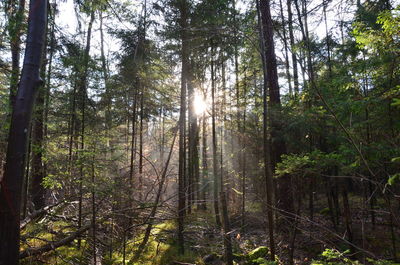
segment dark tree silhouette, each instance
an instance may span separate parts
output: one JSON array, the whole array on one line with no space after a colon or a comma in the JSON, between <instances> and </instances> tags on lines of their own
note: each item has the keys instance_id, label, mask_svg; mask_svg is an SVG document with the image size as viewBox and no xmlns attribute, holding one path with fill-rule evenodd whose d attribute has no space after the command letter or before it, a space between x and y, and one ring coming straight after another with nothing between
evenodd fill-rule
<instances>
[{"instance_id":1,"label":"dark tree silhouette","mask_svg":"<svg viewBox=\"0 0 400 265\"><path fill-rule=\"evenodd\" d=\"M11 120L5 169L4 175L1 181L0 206L0 265L13 265L19 263L19 237L21 198L24 171L29 129L36 94L42 82L39 75L40 66L42 61L45 42L45 37L47 14L47 0L30 0L29 20L27 41L22 74L17 93L16 100Z\"/></svg>"}]
</instances>

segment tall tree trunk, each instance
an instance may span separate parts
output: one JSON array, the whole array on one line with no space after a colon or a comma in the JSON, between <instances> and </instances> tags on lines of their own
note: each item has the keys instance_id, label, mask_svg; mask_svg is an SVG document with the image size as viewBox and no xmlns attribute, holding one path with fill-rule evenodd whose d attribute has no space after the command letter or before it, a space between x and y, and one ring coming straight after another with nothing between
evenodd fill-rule
<instances>
[{"instance_id":1,"label":"tall tree trunk","mask_svg":"<svg viewBox=\"0 0 400 265\"><path fill-rule=\"evenodd\" d=\"M230 225L227 207L226 194L224 191L221 191L220 194L222 212L223 230L224 237L223 235L225 254L225 261L227 265L233 265L232 243L231 236Z\"/></svg>"},{"instance_id":2,"label":"tall tree trunk","mask_svg":"<svg viewBox=\"0 0 400 265\"><path fill-rule=\"evenodd\" d=\"M241 139L241 151L243 154L241 157L241 176L242 184L241 182L242 189L241 218L241 222L242 230L245 226L246 213L245 209L246 204L246 173L247 169L246 148L245 140L246 128L246 108L244 108L243 111L243 118L242 125L240 129ZM243 94L244 102L244 106L247 106L247 85L245 85L244 88ZM256 83L256 81L256 74L254 74L254 79ZM254 88L256 89L256 84Z\"/></svg>"},{"instance_id":3,"label":"tall tree trunk","mask_svg":"<svg viewBox=\"0 0 400 265\"><path fill-rule=\"evenodd\" d=\"M44 51L47 14L47 0L30 0L29 20L27 42L21 79L19 83L14 109L12 114L9 135L5 171L1 180L0 203L0 265L14 265L19 263L19 238L21 198L22 186L28 135L32 112L34 105L37 88L43 83L40 79L40 66Z\"/></svg>"},{"instance_id":4,"label":"tall tree trunk","mask_svg":"<svg viewBox=\"0 0 400 265\"><path fill-rule=\"evenodd\" d=\"M263 98L264 104L264 113L263 117L264 121L264 159L266 180L267 200L267 209L269 225L271 254L271 259L275 260L275 252L273 236L272 199L272 194L273 190L272 183L272 175L275 169L276 164L281 161L281 155L286 153L286 145L281 134L282 130L279 120L280 109L281 107L276 58L274 47L273 26L270 9L270 0L260 0L259 10L261 21L261 37L263 65L264 81L264 94ZM293 203L291 193L291 180L289 176L284 176L279 179L279 194L280 206L285 212L293 212ZM267 93L269 97L269 105L267 99ZM269 139L269 134L272 141L272 145ZM268 126L268 120L271 124ZM271 128L269 133L269 127Z\"/></svg>"},{"instance_id":5,"label":"tall tree trunk","mask_svg":"<svg viewBox=\"0 0 400 265\"><path fill-rule=\"evenodd\" d=\"M106 133L105 131L106 143L107 149L109 149L110 147L110 132L112 125L111 109L112 101L112 97L110 91L109 84L108 86L109 73L107 65L105 53L104 48L104 42L103 21L103 13L101 10L99 15L100 19L100 44L101 60L103 76L105 89L105 100L106 104L105 119L105 127ZM109 154L109 150L107 150L107 153L108 154Z\"/></svg>"},{"instance_id":6,"label":"tall tree trunk","mask_svg":"<svg viewBox=\"0 0 400 265\"><path fill-rule=\"evenodd\" d=\"M10 6L9 23L10 46L11 50L11 58L12 64L11 64L10 89L10 104L11 108L15 105L18 83L20 72L20 65L21 42L21 38L23 31L24 16L25 12L25 0L19 0L17 5L17 0L12 0L8 2Z\"/></svg>"},{"instance_id":7,"label":"tall tree trunk","mask_svg":"<svg viewBox=\"0 0 400 265\"><path fill-rule=\"evenodd\" d=\"M144 157L143 150L143 130L144 110L144 88L142 83L141 86L140 105L140 109L139 138L139 188L138 186L139 194L139 200L142 201L143 197L143 155Z\"/></svg>"},{"instance_id":8,"label":"tall tree trunk","mask_svg":"<svg viewBox=\"0 0 400 265\"><path fill-rule=\"evenodd\" d=\"M195 186L194 182L195 174L195 148L198 148L195 144L195 140L197 127L197 120L195 116L194 101L194 90L192 84L192 77L191 75L192 67L189 67L188 72L187 84L188 96L188 120L189 124L188 143L188 206L187 206L189 215L191 212L192 206L194 202L194 197L195 191L194 186Z\"/></svg>"},{"instance_id":9,"label":"tall tree trunk","mask_svg":"<svg viewBox=\"0 0 400 265\"><path fill-rule=\"evenodd\" d=\"M293 95L293 91L291 81L290 67L288 51L289 48L288 47L286 31L286 26L283 9L282 0L279 0L280 12L282 26L283 40L284 46L285 66L286 73L288 82L289 90L289 95L291 96Z\"/></svg>"},{"instance_id":10,"label":"tall tree trunk","mask_svg":"<svg viewBox=\"0 0 400 265\"><path fill-rule=\"evenodd\" d=\"M216 90L215 83L215 69L214 55L215 57L214 50L214 45L211 39L211 72L212 106L212 141L213 163L213 177L214 181L213 186L213 191L214 199L213 197L214 204L214 208L216 223L217 227L221 227L221 224L219 211L218 194L218 190L220 177L218 173L219 168L218 166L217 147L216 124L216 111L215 94Z\"/></svg>"},{"instance_id":11,"label":"tall tree trunk","mask_svg":"<svg viewBox=\"0 0 400 265\"><path fill-rule=\"evenodd\" d=\"M44 120L45 94L45 86L41 86L38 90L39 90L35 108L33 120L32 135L31 139L33 148L32 149L32 167L31 190L32 202L34 206L35 210L39 210L45 206L45 189L42 183L45 176L44 173L43 162L42 158L44 149L44 130L43 132L44 123L43 118ZM42 67L44 67L44 63Z\"/></svg>"},{"instance_id":12,"label":"tall tree trunk","mask_svg":"<svg viewBox=\"0 0 400 265\"><path fill-rule=\"evenodd\" d=\"M136 134L137 116L137 112L138 104L137 105L138 97L138 88L134 88L134 94L132 98L133 103L132 106L131 137L130 159L129 182L129 187L128 196L129 200L128 205L129 203L128 218L128 232L129 232L133 222L132 217L132 211L134 207L133 192L135 187L134 182L134 169L136 154L136 148L135 144Z\"/></svg>"},{"instance_id":13,"label":"tall tree trunk","mask_svg":"<svg viewBox=\"0 0 400 265\"><path fill-rule=\"evenodd\" d=\"M92 27L95 17L95 14L93 8L91 11L87 34L86 45L85 50L83 56L82 70L79 74L79 91L81 103L81 115L80 150L82 154L85 149L85 112L86 108L87 86L87 82L88 68L90 47L91 43ZM83 160L80 164L79 188L78 211L78 230L82 225L82 215L83 193L83 185L84 171ZM78 241L78 250L81 245L81 239L79 236ZM81 161L83 158L81 155Z\"/></svg>"},{"instance_id":14,"label":"tall tree trunk","mask_svg":"<svg viewBox=\"0 0 400 265\"><path fill-rule=\"evenodd\" d=\"M45 101L47 84L43 84L39 89L38 96L36 100L36 105L34 111L31 142L32 147L32 167L31 190L32 201L35 210L42 209L45 205L45 194L46 190L42 184L43 179L45 178L45 174L43 161L44 145L44 123ZM41 77L44 81L46 77L46 58L43 58L43 63L41 67ZM48 39L46 35L45 42L45 49L48 44ZM48 17L46 28L48 29L49 24L48 23L49 18ZM50 9L47 11L50 11L47 15L52 15Z\"/></svg>"},{"instance_id":15,"label":"tall tree trunk","mask_svg":"<svg viewBox=\"0 0 400 265\"><path fill-rule=\"evenodd\" d=\"M202 209L205 210L207 209L207 197L209 189L209 181L208 176L209 178L208 169L208 162L207 147L208 149L207 140L207 122L205 113L203 113L202 122L202 184Z\"/></svg>"},{"instance_id":16,"label":"tall tree trunk","mask_svg":"<svg viewBox=\"0 0 400 265\"><path fill-rule=\"evenodd\" d=\"M44 137L44 141L43 146L45 152L47 147L48 127L48 121L49 111L50 99L51 79L51 75L53 68L53 58L55 50L55 24L56 5L50 5L50 7L48 10L50 13L49 19L51 19L49 37L50 37L49 50L49 57L47 65L48 65L46 76L47 80L46 81L45 98L44 107L44 126L43 131ZM44 175L47 176L47 164L46 159L43 163L43 167Z\"/></svg>"},{"instance_id":17,"label":"tall tree trunk","mask_svg":"<svg viewBox=\"0 0 400 265\"><path fill-rule=\"evenodd\" d=\"M292 0L287 0L288 23L290 46L292 57L293 71L294 91L295 95L299 93L299 87L298 74L297 61L295 47L295 42L293 30L293 16L291 7L292 3Z\"/></svg>"},{"instance_id":18,"label":"tall tree trunk","mask_svg":"<svg viewBox=\"0 0 400 265\"><path fill-rule=\"evenodd\" d=\"M286 145L282 133L282 126L279 120L280 118L281 107L280 92L278 81L277 67L273 35L273 25L270 10L270 4L269 0L261 0L260 5L261 17L264 41L263 39L264 44L266 75L266 79L268 87L269 104L270 106L268 115L271 123L270 125L271 129L270 134L272 142L271 149L271 162L272 170L274 173L277 163L281 162L281 156L286 153ZM278 179L279 185L278 196L282 209L291 212L293 209L293 204L292 197L286 195L291 193L291 180L289 176L285 176Z\"/></svg>"},{"instance_id":19,"label":"tall tree trunk","mask_svg":"<svg viewBox=\"0 0 400 265\"><path fill-rule=\"evenodd\" d=\"M327 15L326 10L328 3L328 1L327 0L323 0L323 13L325 26L326 40L327 53L327 57L328 71L330 77L332 73L331 56L331 50L330 43L328 26L327 21Z\"/></svg>"},{"instance_id":20,"label":"tall tree trunk","mask_svg":"<svg viewBox=\"0 0 400 265\"><path fill-rule=\"evenodd\" d=\"M148 217L146 222L149 222L146 228L144 237L142 241L138 247L138 249L135 255L129 262L129 264L131 264L139 258L143 251L150 237L151 232L154 222L155 215L160 202L160 199L162 195L163 189L164 184L166 180L167 174L168 169L176 139L176 133L175 131L172 143L169 151L166 163L163 170L162 171L161 177L158 189L155 200L151 209L151 212Z\"/></svg>"},{"instance_id":21,"label":"tall tree trunk","mask_svg":"<svg viewBox=\"0 0 400 265\"><path fill-rule=\"evenodd\" d=\"M186 209L185 182L185 161L186 157L185 138L186 109L187 69L189 65L188 21L189 11L188 1L184 0L179 2L179 7L180 17L178 22L181 28L180 36L181 38L181 59L182 63L181 74L181 84L180 107L179 130L179 161L178 184L178 241L179 251L182 255L184 252L184 237L183 233L184 225L184 218Z\"/></svg>"},{"instance_id":22,"label":"tall tree trunk","mask_svg":"<svg viewBox=\"0 0 400 265\"><path fill-rule=\"evenodd\" d=\"M97 265L97 242L96 235L97 231L96 222L96 192L95 171L95 158L94 154L96 153L96 148L94 147L92 160L91 167L91 179L92 189L91 194L92 206L91 204L92 212L92 247L93 265Z\"/></svg>"}]
</instances>

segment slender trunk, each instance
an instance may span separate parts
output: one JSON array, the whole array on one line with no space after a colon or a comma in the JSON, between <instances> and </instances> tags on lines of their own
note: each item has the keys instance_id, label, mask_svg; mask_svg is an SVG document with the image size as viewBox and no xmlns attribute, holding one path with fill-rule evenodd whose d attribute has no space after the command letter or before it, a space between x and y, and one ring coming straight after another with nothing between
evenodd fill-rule
<instances>
[{"instance_id":1,"label":"slender trunk","mask_svg":"<svg viewBox=\"0 0 400 265\"><path fill-rule=\"evenodd\" d=\"M77 124L76 120L77 116L76 112L77 98L76 100L77 93L76 88L77 86L76 81L73 85L72 97L71 101L71 117L69 122L68 139L68 150L69 148L68 155L68 167L69 175L72 175L72 169L73 151L74 141L76 137L76 130L77 132L76 124Z\"/></svg>"},{"instance_id":2,"label":"slender trunk","mask_svg":"<svg viewBox=\"0 0 400 265\"><path fill-rule=\"evenodd\" d=\"M8 142L6 162L4 174L1 180L0 203L0 265L14 265L19 263L19 252L21 196L29 127L30 126L32 111L34 106L37 89L42 83L39 72L45 44L44 41L46 28L47 12L47 1L43 0L30 0L30 7L27 42L21 79L19 83L14 109L12 114Z\"/></svg>"},{"instance_id":3,"label":"slender trunk","mask_svg":"<svg viewBox=\"0 0 400 265\"><path fill-rule=\"evenodd\" d=\"M243 144L243 135L239 132L241 132L241 115L240 115L243 111L240 102L240 94L239 71L239 49L238 36L237 38L238 32L237 16L236 5L236 0L233 0L233 10L234 14L233 18L235 27L234 30L234 64L235 80L236 102L236 106L237 110L236 113L237 131L238 139L242 144L241 148L238 153L237 158L237 172L240 172L240 167L243 167L242 163L244 155ZM231 139L232 153L233 153L234 144L233 143L233 130L231 130L231 134L232 141ZM244 194L243 192L242 201L242 207L244 204ZM243 179L245 177L239 173L238 176ZM244 211L242 216L243 217L242 221L244 221ZM233 170L235 170L235 166L233 166ZM232 115L231 119L234 120Z\"/></svg>"},{"instance_id":4,"label":"slender trunk","mask_svg":"<svg viewBox=\"0 0 400 265\"><path fill-rule=\"evenodd\" d=\"M138 104L137 105L138 97L138 88L135 88L133 93L134 93L132 101L133 101L132 107L131 136L130 160L129 183L129 187L128 196L129 200L128 205L129 203L128 218L128 233L132 224L133 220L132 219L132 213L134 206L133 192L135 187L134 182L134 167L136 155L136 148L135 144L136 134L137 116L137 112ZM140 191L139 189L139 193L140 195Z\"/></svg>"},{"instance_id":5,"label":"slender trunk","mask_svg":"<svg viewBox=\"0 0 400 265\"><path fill-rule=\"evenodd\" d=\"M243 94L244 101L243 116L243 118L242 125L240 130L241 132L241 153L243 154L241 157L241 167L242 189L242 199L241 212L242 210L241 219L241 223L243 229L245 226L245 220L246 214L245 210L246 194L246 172L247 168L245 167L247 166L246 151L245 137L246 131L246 117L247 95L247 87L245 84Z\"/></svg>"},{"instance_id":6,"label":"slender trunk","mask_svg":"<svg viewBox=\"0 0 400 265\"><path fill-rule=\"evenodd\" d=\"M32 201L35 210L42 209L45 205L45 189L42 182L45 177L44 167L43 163L44 141L44 116L45 104L46 86L44 83L39 89L38 95L36 101L36 105L34 111L33 123L32 130L31 145L33 146L32 157L32 167L31 190ZM41 78L45 81L46 67L46 57L43 58L43 63L41 67ZM46 35L45 42L45 48L48 44L48 39ZM47 22L46 28L48 28L48 24ZM49 11L49 15L51 14Z\"/></svg>"},{"instance_id":7,"label":"slender trunk","mask_svg":"<svg viewBox=\"0 0 400 265\"><path fill-rule=\"evenodd\" d=\"M88 27L86 45L83 57L83 68L80 74L80 78L79 89L81 104L81 115L80 150L82 153L85 149L85 138L84 140L85 132L85 112L86 108L87 86L87 80L89 57L90 45L91 41L92 27L95 16L94 14L94 10L91 11L89 26ZM78 230L82 225L82 214L83 192L83 185L84 171L83 160L80 164L79 185L78 213ZM81 245L81 236L78 239L78 250Z\"/></svg>"},{"instance_id":8,"label":"slender trunk","mask_svg":"<svg viewBox=\"0 0 400 265\"><path fill-rule=\"evenodd\" d=\"M268 123L268 106L267 102L268 84L267 74L266 67L266 50L264 38L265 33L263 29L261 19L260 0L256 0L258 21L259 30L261 47L261 54L263 66L263 75L264 79L263 92L263 149L264 155L263 159L264 165L264 171L266 187L266 206L267 210L268 226L270 250L270 256L272 260L275 260L275 253L274 232L273 205L272 198L273 186L271 166L270 149L270 145Z\"/></svg>"},{"instance_id":9,"label":"slender trunk","mask_svg":"<svg viewBox=\"0 0 400 265\"><path fill-rule=\"evenodd\" d=\"M327 20L327 16L326 9L328 4L327 0L323 0L323 13L325 25L326 41L327 52L327 56L328 72L330 77L332 74L331 56L330 40L329 35Z\"/></svg>"},{"instance_id":10,"label":"slender trunk","mask_svg":"<svg viewBox=\"0 0 400 265\"><path fill-rule=\"evenodd\" d=\"M208 156L207 147L208 149L207 140L207 123L205 113L203 113L202 122L202 174L203 178L202 193L202 198L203 202L202 205L202 209L205 210L207 209L207 195L209 190L208 167Z\"/></svg>"},{"instance_id":11,"label":"slender trunk","mask_svg":"<svg viewBox=\"0 0 400 265\"><path fill-rule=\"evenodd\" d=\"M143 130L144 110L144 89L143 85L141 89L140 104L140 114L139 143L139 188L138 186L139 192L139 201L142 201L143 197Z\"/></svg>"},{"instance_id":12,"label":"slender trunk","mask_svg":"<svg viewBox=\"0 0 400 265\"><path fill-rule=\"evenodd\" d=\"M50 41L48 65L46 76L47 80L46 81L45 98L44 115L44 126L43 130L44 140L43 147L45 152L47 147L48 125L48 121L50 101L51 76L52 70L53 57L55 48L55 18L56 8L54 5L50 5L50 8L48 9L50 13L49 19L51 19L50 32ZM43 166L44 176L48 175L47 174L47 160L43 161Z\"/></svg>"},{"instance_id":13,"label":"slender trunk","mask_svg":"<svg viewBox=\"0 0 400 265\"><path fill-rule=\"evenodd\" d=\"M22 218L23 220L26 216L28 209L29 189L31 171L30 173L31 163L32 144L31 137L29 137L28 142L28 148L26 156L26 160L25 175L23 182L22 201L22 210L21 208L22 214ZM29 135L33 134L32 133L32 126L30 126L30 131Z\"/></svg>"},{"instance_id":14,"label":"slender trunk","mask_svg":"<svg viewBox=\"0 0 400 265\"><path fill-rule=\"evenodd\" d=\"M197 121L195 117L194 102L194 90L192 85L191 66L188 70L187 86L188 94L188 120L189 124L188 143L188 204L187 208L189 215L191 212L192 206L194 202L195 186L194 182L195 176L195 148L198 148L195 144L195 140L197 127Z\"/></svg>"},{"instance_id":15,"label":"slender trunk","mask_svg":"<svg viewBox=\"0 0 400 265\"><path fill-rule=\"evenodd\" d=\"M221 224L219 210L218 195L219 179L218 172L219 166L218 168L217 147L216 124L216 113L215 92L216 92L215 82L214 55L215 57L213 43L211 40L211 73L212 105L212 141L213 163L213 175L214 181L213 186L214 204L214 208L216 223L217 227L221 227Z\"/></svg>"},{"instance_id":16,"label":"slender trunk","mask_svg":"<svg viewBox=\"0 0 400 265\"><path fill-rule=\"evenodd\" d=\"M352 220L351 216L351 212L346 186L344 185L342 185L342 192L343 206L345 219L347 236L348 240L351 244L350 246L349 246L353 253L355 251L353 245L352 247L353 239Z\"/></svg>"},{"instance_id":17,"label":"slender trunk","mask_svg":"<svg viewBox=\"0 0 400 265\"><path fill-rule=\"evenodd\" d=\"M103 21L103 13L101 10L99 15L100 21L100 44L101 60L103 76L105 89L105 100L106 104L105 117L105 134L107 151L106 152L106 158L109 159L110 157L110 132L112 125L111 108L112 102L112 98L109 87L108 82L109 77L108 70L105 53L104 50L104 44Z\"/></svg>"},{"instance_id":18,"label":"slender trunk","mask_svg":"<svg viewBox=\"0 0 400 265\"><path fill-rule=\"evenodd\" d=\"M288 82L289 90L289 95L291 96L293 95L293 91L291 81L290 66L288 52L288 47L286 29L285 25L286 26L283 9L282 0L279 0L280 12L282 27L283 38L284 46L285 66L286 73Z\"/></svg>"},{"instance_id":19,"label":"slender trunk","mask_svg":"<svg viewBox=\"0 0 400 265\"><path fill-rule=\"evenodd\" d=\"M45 176L44 173L42 157L43 157L43 144L44 140L43 129L43 119L44 97L44 86L39 87L39 94L37 98L37 102L36 109L34 115L34 123L32 133L32 164L31 194L32 198L32 202L34 206L35 210L39 210L45 206L45 190L43 185L42 187L42 182Z\"/></svg>"},{"instance_id":20,"label":"slender trunk","mask_svg":"<svg viewBox=\"0 0 400 265\"><path fill-rule=\"evenodd\" d=\"M188 26L188 21L189 11L188 2L185 0L180 2L179 10L180 14L179 22L181 29L181 58L182 62L181 75L181 84L180 107L179 130L179 159L178 182L178 245L180 255L184 253L184 236L183 234L186 198L185 193L185 161L186 157L185 138L186 109L186 97L187 75L187 70L189 58L188 34L187 30Z\"/></svg>"},{"instance_id":21,"label":"slender trunk","mask_svg":"<svg viewBox=\"0 0 400 265\"><path fill-rule=\"evenodd\" d=\"M172 154L175 143L176 138L176 134L175 132L174 136L170 149L164 169L163 169L159 185L155 200L152 207L151 212L148 217L147 220L149 223L146 228L144 237L142 241L138 247L138 249L135 255L132 260L129 261L129 264L131 264L139 258L143 251L150 237L151 232L154 222L154 220L160 199L162 194L163 188L167 175L167 173Z\"/></svg>"},{"instance_id":22,"label":"slender trunk","mask_svg":"<svg viewBox=\"0 0 400 265\"><path fill-rule=\"evenodd\" d=\"M226 193L223 191L221 191L220 194L222 213L223 230L224 236L224 243L225 257L225 261L227 265L233 265L233 264L232 243L230 229L230 225L228 213L228 208L226 198Z\"/></svg>"},{"instance_id":23,"label":"slender trunk","mask_svg":"<svg viewBox=\"0 0 400 265\"><path fill-rule=\"evenodd\" d=\"M292 3L292 0L287 0L288 23L289 34L290 44L291 53L292 57L293 71L294 91L294 92L296 96L299 92L299 84L298 75L297 60L296 55L295 42L293 30L293 16L291 7Z\"/></svg>"},{"instance_id":24,"label":"slender trunk","mask_svg":"<svg viewBox=\"0 0 400 265\"><path fill-rule=\"evenodd\" d=\"M95 178L95 164L94 166L95 159L94 155L93 155L92 160L91 171L92 193L91 191L92 201L92 246L93 264L96 265L97 263L97 254L96 229L96 200L95 183L96 185ZM94 147L93 154L95 155L96 151Z\"/></svg>"},{"instance_id":25,"label":"slender trunk","mask_svg":"<svg viewBox=\"0 0 400 265\"><path fill-rule=\"evenodd\" d=\"M10 102L11 110L15 105L18 83L20 76L20 65L21 41L21 37L23 33L23 28L25 9L25 0L19 0L17 8L17 0L11 0L9 4L11 8L11 14L9 14L9 21L13 21L9 27L10 42L11 54L11 63L10 90Z\"/></svg>"}]
</instances>

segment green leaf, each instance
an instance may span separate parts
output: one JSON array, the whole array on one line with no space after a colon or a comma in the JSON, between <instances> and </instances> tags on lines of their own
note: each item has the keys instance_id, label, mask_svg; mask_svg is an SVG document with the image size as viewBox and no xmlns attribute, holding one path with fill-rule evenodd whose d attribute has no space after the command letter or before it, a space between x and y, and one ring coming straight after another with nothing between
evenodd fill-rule
<instances>
[{"instance_id":1,"label":"green leaf","mask_svg":"<svg viewBox=\"0 0 400 265\"><path fill-rule=\"evenodd\" d=\"M388 184L392 186L393 185L400 179L400 173L398 173L394 174L395 175L389 177L388 182Z\"/></svg>"}]
</instances>

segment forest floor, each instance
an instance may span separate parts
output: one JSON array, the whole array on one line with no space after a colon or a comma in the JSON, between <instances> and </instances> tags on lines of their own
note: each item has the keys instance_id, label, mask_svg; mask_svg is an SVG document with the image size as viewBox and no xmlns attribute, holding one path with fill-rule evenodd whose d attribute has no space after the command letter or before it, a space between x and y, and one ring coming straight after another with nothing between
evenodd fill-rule
<instances>
[{"instance_id":1,"label":"forest floor","mask_svg":"<svg viewBox=\"0 0 400 265\"><path fill-rule=\"evenodd\" d=\"M268 236L263 212L259 209L247 212L244 226L240 215L231 216L231 234L235 264L245 265L276 264L290 264L292 247L294 264L332 265L337 264L397 264L384 261L376 261L368 260L368 255L364 255L361 249L354 249L350 252L351 246L347 240L348 236L343 222L335 228L331 219L325 208L316 206L317 210L312 221L306 217L296 220L296 232L294 241L293 236L294 229L281 218L275 230L275 242L277 250L276 263L268 261ZM127 264L132 265L186 265L192 264L203 265L223 265L224 246L221 229L216 226L215 218L212 213L203 211L196 211L186 216L184 233L185 243L185 255L180 255L178 250L176 221L174 219L161 221L154 225L148 242L139 260L133 261L133 257L144 236L140 229L128 240L121 240L115 242L111 253L104 239L99 236L97 240L100 248L98 261L95 265ZM381 254L377 259L391 256L390 234L383 216L376 214L377 224L373 228L369 222L363 223L366 219L354 214L352 219L353 235L353 242L358 246L363 246L364 250ZM91 264L91 247L90 242L82 239L81 248L77 249L77 239L71 244L62 246L53 251L42 255L24 259L22 264ZM23 242L22 251L26 247L38 247L53 240L55 232L62 234L66 234L73 231L69 223L64 221L56 221L49 224L39 222L26 228L22 236ZM24 240L27 234L36 234L30 240ZM351 208L356 212L361 212L360 209ZM158 220L163 220L161 215ZM362 229L365 229L363 237Z\"/></svg>"}]
</instances>

